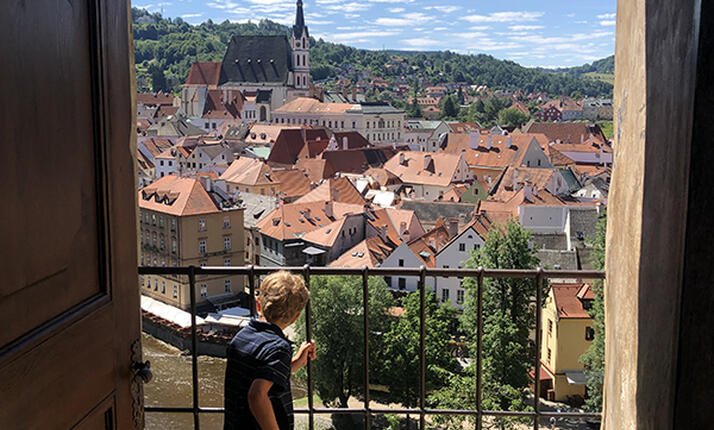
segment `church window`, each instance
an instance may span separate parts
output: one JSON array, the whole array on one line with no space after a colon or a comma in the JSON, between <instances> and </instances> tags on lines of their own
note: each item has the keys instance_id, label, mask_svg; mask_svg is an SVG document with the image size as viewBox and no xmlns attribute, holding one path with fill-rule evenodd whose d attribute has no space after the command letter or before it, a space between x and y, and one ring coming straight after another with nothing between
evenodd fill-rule
<instances>
[{"instance_id":1,"label":"church window","mask_svg":"<svg viewBox=\"0 0 714 430\"><path fill-rule=\"evenodd\" d=\"M296 58L297 64L295 65L300 66L300 55L297 55ZM299 76L298 79L299 81Z\"/></svg>"},{"instance_id":2,"label":"church window","mask_svg":"<svg viewBox=\"0 0 714 430\"><path fill-rule=\"evenodd\" d=\"M306 39L307 38L303 37L302 42L303 46L306 47L307 47Z\"/></svg>"}]
</instances>

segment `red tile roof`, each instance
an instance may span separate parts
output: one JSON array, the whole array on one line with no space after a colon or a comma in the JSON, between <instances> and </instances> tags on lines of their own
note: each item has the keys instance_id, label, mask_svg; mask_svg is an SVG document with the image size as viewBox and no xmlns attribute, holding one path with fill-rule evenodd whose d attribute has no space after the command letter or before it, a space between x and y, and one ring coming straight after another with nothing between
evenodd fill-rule
<instances>
[{"instance_id":1,"label":"red tile roof","mask_svg":"<svg viewBox=\"0 0 714 430\"><path fill-rule=\"evenodd\" d=\"M147 209L172 215L183 216L217 213L221 212L212 199L197 179L167 175L139 191L138 196L139 208Z\"/></svg>"},{"instance_id":2,"label":"red tile roof","mask_svg":"<svg viewBox=\"0 0 714 430\"><path fill-rule=\"evenodd\" d=\"M364 205L367 203L348 178L341 177L340 178L328 179L316 188L297 200L296 203L302 203L324 201L335 201L360 205Z\"/></svg>"},{"instance_id":3,"label":"red tile roof","mask_svg":"<svg viewBox=\"0 0 714 430\"><path fill-rule=\"evenodd\" d=\"M282 241L302 238L304 234L332 223L348 214L364 213L364 206L337 202L309 202L307 203L294 203L281 205L266 216L256 224L262 234ZM327 208L332 207L332 217L328 216Z\"/></svg>"},{"instance_id":4,"label":"red tile roof","mask_svg":"<svg viewBox=\"0 0 714 430\"><path fill-rule=\"evenodd\" d=\"M578 297L578 293L586 285L582 283L553 283L551 286L555 303L559 318L570 319L589 319L591 318L584 307L582 301Z\"/></svg>"},{"instance_id":5,"label":"red tile roof","mask_svg":"<svg viewBox=\"0 0 714 430\"><path fill-rule=\"evenodd\" d=\"M208 90L207 93L202 118L207 119L236 119L240 118L240 113L243 108L245 99L241 92L237 91L230 92L225 90Z\"/></svg>"},{"instance_id":6,"label":"red tile roof","mask_svg":"<svg viewBox=\"0 0 714 430\"><path fill-rule=\"evenodd\" d=\"M215 88L218 84L220 80L221 62L194 62L191 66L185 85L206 85Z\"/></svg>"},{"instance_id":7,"label":"red tile roof","mask_svg":"<svg viewBox=\"0 0 714 430\"><path fill-rule=\"evenodd\" d=\"M384 261L391 253L395 248L383 240L381 236L377 235L366 239L359 243L332 262L327 265L333 267L360 268L366 266L372 268L376 267Z\"/></svg>"},{"instance_id":8,"label":"red tile roof","mask_svg":"<svg viewBox=\"0 0 714 430\"><path fill-rule=\"evenodd\" d=\"M408 244L411 251L423 262L426 267L435 267L436 263L435 256L449 241L449 233L442 218L440 218L434 228L418 238L411 240Z\"/></svg>"},{"instance_id":9,"label":"red tile roof","mask_svg":"<svg viewBox=\"0 0 714 430\"><path fill-rule=\"evenodd\" d=\"M442 152L432 153L413 151L404 151L398 153L385 163L384 168L399 178L405 183L434 185L446 187L450 185L456 175L456 171L462 156L460 153L450 153ZM431 163L429 163L429 170L425 169L425 164L427 157L431 157ZM400 163L402 155L404 158L404 164Z\"/></svg>"},{"instance_id":10,"label":"red tile roof","mask_svg":"<svg viewBox=\"0 0 714 430\"><path fill-rule=\"evenodd\" d=\"M173 105L175 97L170 94L166 94L162 92L156 93L139 93L136 98L137 102L149 106L169 105Z\"/></svg>"},{"instance_id":11,"label":"red tile roof","mask_svg":"<svg viewBox=\"0 0 714 430\"><path fill-rule=\"evenodd\" d=\"M311 181L303 172L297 169L273 169L272 174L280 184L279 189L282 197L289 199L306 195L311 191Z\"/></svg>"}]
</instances>

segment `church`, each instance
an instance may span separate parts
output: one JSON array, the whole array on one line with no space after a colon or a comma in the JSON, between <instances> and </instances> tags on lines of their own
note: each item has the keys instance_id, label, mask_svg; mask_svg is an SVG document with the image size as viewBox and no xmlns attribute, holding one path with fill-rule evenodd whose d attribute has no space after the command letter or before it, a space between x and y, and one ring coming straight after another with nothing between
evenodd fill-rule
<instances>
[{"instance_id":1,"label":"church","mask_svg":"<svg viewBox=\"0 0 714 430\"><path fill-rule=\"evenodd\" d=\"M220 127L220 122L239 118L252 121L270 121L271 112L296 98L313 96L315 91L311 83L310 73L309 34L304 17L302 0L297 0L296 20L289 37L285 36L233 36L229 44L222 62L199 62L193 63L182 92L182 110L190 118L208 130Z\"/></svg>"}]
</instances>

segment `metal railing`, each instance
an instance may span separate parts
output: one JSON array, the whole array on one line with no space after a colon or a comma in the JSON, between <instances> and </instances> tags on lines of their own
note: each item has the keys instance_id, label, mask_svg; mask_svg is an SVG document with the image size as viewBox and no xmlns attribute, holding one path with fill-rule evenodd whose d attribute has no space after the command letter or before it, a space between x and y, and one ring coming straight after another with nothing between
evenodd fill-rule
<instances>
[{"instance_id":1,"label":"metal railing","mask_svg":"<svg viewBox=\"0 0 714 430\"><path fill-rule=\"evenodd\" d=\"M371 414L406 414L419 416L419 428L425 430L427 415L447 415L476 416L476 430L482 429L483 417L516 417L533 419L533 429L538 430L541 418L558 418L577 419L602 418L600 413L547 412L541 411L539 399L540 388L540 356L542 343L541 322L542 305L535 306L535 322L534 398L533 411L512 411L484 410L482 403L483 282L485 278L533 279L536 284L535 304L543 303L542 291L543 283L547 278L592 280L605 278L605 271L573 271L537 269L533 270L473 269L389 268L354 268L312 267L307 265L303 267L195 267L139 267L139 275L179 275L188 277L189 285L191 321L192 407L145 406L144 411L151 413L192 413L195 430L200 428L199 414L224 414L224 408L199 407L199 383L197 361L196 308L195 280L197 275L248 276L251 316L255 316L255 277L269 274L277 270L283 270L302 275L309 290L311 275L343 275L362 276L363 308L364 399L362 408L315 408L313 400L314 392L311 361L307 361L307 408L295 409L295 414L307 414L309 430L314 430L314 414L363 414L365 429L371 429ZM426 301L426 277L452 277L477 279L477 310L476 409L431 409L426 407L425 315ZM410 276L419 278L418 291L420 295L419 371L419 408L370 408L369 379L369 345L368 341L369 323L368 276ZM312 339L311 310L309 300L305 309L306 339Z\"/></svg>"}]
</instances>

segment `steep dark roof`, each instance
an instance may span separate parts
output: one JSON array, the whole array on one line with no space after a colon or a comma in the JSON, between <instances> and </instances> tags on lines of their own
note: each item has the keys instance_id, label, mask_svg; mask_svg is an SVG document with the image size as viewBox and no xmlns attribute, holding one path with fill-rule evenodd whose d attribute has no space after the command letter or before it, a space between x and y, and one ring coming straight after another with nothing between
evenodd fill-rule
<instances>
[{"instance_id":1,"label":"steep dark roof","mask_svg":"<svg viewBox=\"0 0 714 430\"><path fill-rule=\"evenodd\" d=\"M215 86L219 84L221 63L217 62L196 62L192 64L185 85L204 85Z\"/></svg>"},{"instance_id":2,"label":"steep dark roof","mask_svg":"<svg viewBox=\"0 0 714 430\"><path fill-rule=\"evenodd\" d=\"M293 27L293 33L296 39L302 37L303 29L304 29L307 36L309 37L308 29L305 25L302 0L297 0L297 6L296 21Z\"/></svg>"},{"instance_id":3,"label":"steep dark roof","mask_svg":"<svg viewBox=\"0 0 714 430\"><path fill-rule=\"evenodd\" d=\"M228 82L273 83L285 84L288 80L288 74L292 69L289 41L286 36L233 36L228 47L222 63L220 84Z\"/></svg>"}]
</instances>

